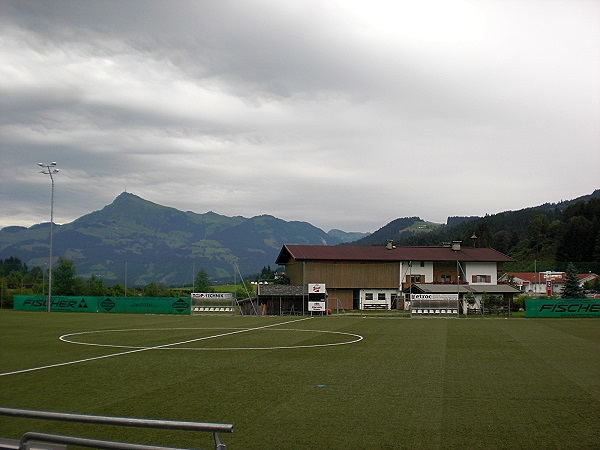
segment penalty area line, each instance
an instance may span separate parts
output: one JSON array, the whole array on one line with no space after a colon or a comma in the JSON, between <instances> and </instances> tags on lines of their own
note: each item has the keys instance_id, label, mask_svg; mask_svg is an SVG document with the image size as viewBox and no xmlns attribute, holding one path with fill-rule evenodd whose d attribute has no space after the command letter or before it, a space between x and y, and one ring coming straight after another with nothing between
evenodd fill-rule
<instances>
[{"instance_id":1,"label":"penalty area line","mask_svg":"<svg viewBox=\"0 0 600 450\"><path fill-rule=\"evenodd\" d=\"M0 373L0 377L4 376L13 375L53 368L76 364L120 356L147 351L171 347L220 337L258 330L297 322L312 319L312 317L298 319L257 327L233 331L184 341L166 344L150 347L146 347L94 357L87 358L59 363L8 372Z\"/></svg>"}]
</instances>

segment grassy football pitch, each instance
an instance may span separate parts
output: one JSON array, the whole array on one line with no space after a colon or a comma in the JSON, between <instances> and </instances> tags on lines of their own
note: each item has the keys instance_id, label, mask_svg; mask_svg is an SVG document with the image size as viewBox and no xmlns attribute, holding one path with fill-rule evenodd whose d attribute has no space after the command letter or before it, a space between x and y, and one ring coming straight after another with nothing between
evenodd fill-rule
<instances>
[{"instance_id":1,"label":"grassy football pitch","mask_svg":"<svg viewBox=\"0 0 600 450\"><path fill-rule=\"evenodd\" d=\"M251 317L128 315L20 312L0 310L0 406L76 413L192 421L234 423L234 433L219 435L229 449L364 449L377 448L400 449L493 449L600 448L600 319L422 319L362 317ZM29 430L60 434L182 447L213 448L211 434L109 427L44 421L0 416L0 437L16 439Z\"/></svg>"}]
</instances>

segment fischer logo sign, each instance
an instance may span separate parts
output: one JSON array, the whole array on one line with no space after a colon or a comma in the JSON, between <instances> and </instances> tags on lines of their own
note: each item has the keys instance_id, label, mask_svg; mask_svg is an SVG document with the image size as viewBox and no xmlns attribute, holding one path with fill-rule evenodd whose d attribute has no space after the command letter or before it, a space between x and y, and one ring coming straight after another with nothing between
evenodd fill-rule
<instances>
[{"instance_id":1,"label":"fischer logo sign","mask_svg":"<svg viewBox=\"0 0 600 450\"><path fill-rule=\"evenodd\" d=\"M22 303L26 308L27 306L32 307L45 307L46 305L46 300L44 299L27 299Z\"/></svg>"},{"instance_id":2,"label":"fischer logo sign","mask_svg":"<svg viewBox=\"0 0 600 450\"><path fill-rule=\"evenodd\" d=\"M63 310L88 309L88 306L85 300L85 298L81 298L81 300L67 299L53 299L51 302L51 309ZM46 307L47 301L46 299L29 298L24 300L22 304L25 309L28 309L32 307Z\"/></svg>"},{"instance_id":3,"label":"fischer logo sign","mask_svg":"<svg viewBox=\"0 0 600 450\"><path fill-rule=\"evenodd\" d=\"M526 317L546 317L550 318L567 317L600 317L600 299L559 299L555 300L549 299L526 299Z\"/></svg>"}]
</instances>

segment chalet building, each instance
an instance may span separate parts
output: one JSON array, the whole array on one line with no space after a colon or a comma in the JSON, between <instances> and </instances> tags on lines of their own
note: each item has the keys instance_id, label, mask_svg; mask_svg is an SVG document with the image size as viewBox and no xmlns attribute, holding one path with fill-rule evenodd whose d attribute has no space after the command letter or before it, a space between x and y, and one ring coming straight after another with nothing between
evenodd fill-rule
<instances>
[{"instance_id":1,"label":"chalet building","mask_svg":"<svg viewBox=\"0 0 600 450\"><path fill-rule=\"evenodd\" d=\"M509 272L503 275L501 280L506 281L510 278L514 284L519 288L522 294L537 296L547 295L550 296L557 296L561 295L564 288L564 282L566 279L566 272L544 271L546 272ZM579 284L583 287L586 282L593 283L599 275L592 273L584 273L582 274L576 274L579 280Z\"/></svg>"},{"instance_id":2,"label":"chalet building","mask_svg":"<svg viewBox=\"0 0 600 450\"><path fill-rule=\"evenodd\" d=\"M306 287L313 283L324 284L326 288L328 308L359 309L404 309L410 293L458 293L461 299L469 293L476 298L486 293L511 297L520 291L506 284L497 284L503 263L515 260L491 248L464 248L460 242L434 247L396 247L390 242L384 246L340 246L284 245L275 263L285 267L285 274L290 278L290 285L295 286L296 299L294 309L305 308ZM290 297L278 296L276 286L259 290L259 300L266 304L266 296L273 300L267 310L277 313L275 304L284 304ZM302 302L297 300L302 295Z\"/></svg>"}]
</instances>

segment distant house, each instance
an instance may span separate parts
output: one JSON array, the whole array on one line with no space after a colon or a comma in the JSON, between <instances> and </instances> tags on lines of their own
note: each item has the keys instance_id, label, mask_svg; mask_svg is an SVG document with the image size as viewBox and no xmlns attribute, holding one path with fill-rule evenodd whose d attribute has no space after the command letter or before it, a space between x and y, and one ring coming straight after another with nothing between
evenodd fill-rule
<instances>
[{"instance_id":1,"label":"distant house","mask_svg":"<svg viewBox=\"0 0 600 450\"><path fill-rule=\"evenodd\" d=\"M464 248L460 242L434 247L396 247L389 241L386 246L340 246L284 245L275 263L285 267L285 273L293 286L300 286L301 290L296 290L296 300L303 292L303 300L299 303L294 303L296 312L300 304L305 309L307 286L311 283L325 284L329 308L358 309L403 309L411 292L444 292L457 293L461 299L468 293L476 298L486 293L510 297L520 292L507 284L499 284L498 279L503 264L515 260L491 248ZM268 295L277 296L270 289Z\"/></svg>"},{"instance_id":2,"label":"distant house","mask_svg":"<svg viewBox=\"0 0 600 450\"><path fill-rule=\"evenodd\" d=\"M566 276L565 272L546 271L544 272L508 272L502 276L501 281L507 282L511 278L520 291L524 294L536 296L547 295L560 295L564 288L564 283ZM590 273L584 274L577 274L581 287L587 282L594 282L598 275Z\"/></svg>"}]
</instances>

